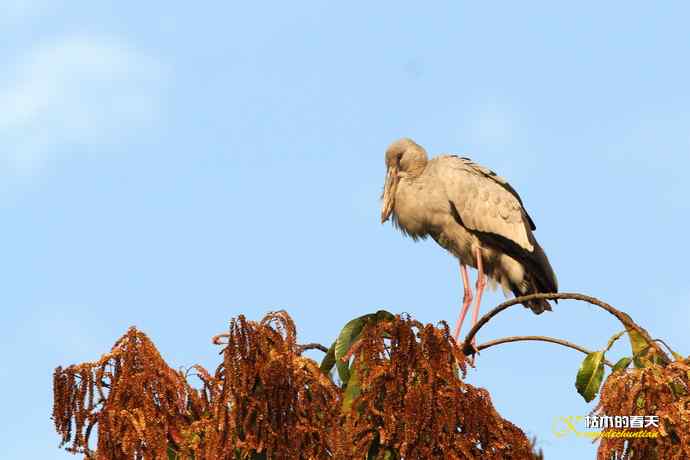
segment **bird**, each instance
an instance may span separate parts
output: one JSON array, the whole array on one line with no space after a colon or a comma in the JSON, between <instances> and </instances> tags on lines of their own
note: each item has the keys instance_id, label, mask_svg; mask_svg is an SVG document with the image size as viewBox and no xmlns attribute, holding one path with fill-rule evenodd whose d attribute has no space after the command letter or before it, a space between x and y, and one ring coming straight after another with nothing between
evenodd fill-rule
<instances>
[{"instance_id":1,"label":"bird","mask_svg":"<svg viewBox=\"0 0 690 460\"><path fill-rule=\"evenodd\" d=\"M393 225L405 235L417 240L429 237L458 259L464 292L462 306L453 335L456 342L473 298L467 267L476 268L477 274L475 304L472 316L472 326L477 322L481 300L488 279L491 286L500 285L507 296L511 291L516 297L536 293L554 293L558 291L558 282L554 271L544 251L534 237L535 225L516 190L501 176L466 157L445 154L429 160L426 150L410 138L402 138L393 142L387 149L385 155L386 176L382 197L381 224L392 218ZM552 310L546 299L533 299L522 303L536 314Z\"/></svg>"}]
</instances>

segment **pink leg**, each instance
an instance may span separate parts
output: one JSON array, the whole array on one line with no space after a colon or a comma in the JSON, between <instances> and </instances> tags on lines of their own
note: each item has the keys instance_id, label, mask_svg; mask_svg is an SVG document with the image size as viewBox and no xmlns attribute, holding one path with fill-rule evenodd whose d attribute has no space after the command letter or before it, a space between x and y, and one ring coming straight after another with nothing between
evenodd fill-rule
<instances>
[{"instance_id":1,"label":"pink leg","mask_svg":"<svg viewBox=\"0 0 690 460\"><path fill-rule=\"evenodd\" d=\"M477 323L481 300L482 295L484 289L486 285L486 277L483 271L483 265L482 260L481 253L478 247L475 252L477 262L478 278L477 276L476 291L477 293L475 307L473 311L472 320L472 328ZM476 346L476 340L474 337L472 343L473 347ZM472 363L473 365L476 354L472 356Z\"/></svg>"},{"instance_id":2,"label":"pink leg","mask_svg":"<svg viewBox=\"0 0 690 460\"><path fill-rule=\"evenodd\" d=\"M476 254L478 275L476 286L477 294L475 307L473 312L472 321L472 327L477 323L480 306L481 299L483 291L486 285L486 277L483 271L483 266L480 249L477 247L475 254Z\"/></svg>"},{"instance_id":3,"label":"pink leg","mask_svg":"<svg viewBox=\"0 0 690 460\"><path fill-rule=\"evenodd\" d=\"M463 300L463 304L459 318L454 331L454 338L457 343L459 336L461 329L463 323L469 308L469 306L472 300L472 292L470 287L469 278L466 266L460 263L461 275L463 283L464 293Z\"/></svg>"}]
</instances>

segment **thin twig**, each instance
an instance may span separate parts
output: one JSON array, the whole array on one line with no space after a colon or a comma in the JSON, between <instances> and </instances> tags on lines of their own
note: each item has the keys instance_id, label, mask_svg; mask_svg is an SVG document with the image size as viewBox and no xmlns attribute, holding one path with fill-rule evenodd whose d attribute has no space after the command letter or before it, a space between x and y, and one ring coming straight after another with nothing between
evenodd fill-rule
<instances>
[{"instance_id":1,"label":"thin twig","mask_svg":"<svg viewBox=\"0 0 690 460\"><path fill-rule=\"evenodd\" d=\"M561 339L543 336L511 336L489 341L479 345L477 348L479 351L499 344L522 341L537 341L548 342L561 345L581 352L585 354L590 354L590 351L576 344ZM613 364L606 360L603 363L612 368Z\"/></svg>"},{"instance_id":2,"label":"thin twig","mask_svg":"<svg viewBox=\"0 0 690 460\"><path fill-rule=\"evenodd\" d=\"M307 350L316 349L321 351L325 353L328 353L328 348L318 343L307 343L309 344L297 345L297 350L299 354L300 354Z\"/></svg>"},{"instance_id":3,"label":"thin twig","mask_svg":"<svg viewBox=\"0 0 690 460\"><path fill-rule=\"evenodd\" d=\"M502 311L514 305L523 303L531 300L544 299L566 299L583 301L597 306L607 311L614 316L629 329L637 331L658 354L667 362L672 362L666 354L651 337L645 329L638 325L625 313L600 300L590 296L576 293L538 293L514 298L502 303L483 316L471 329L464 340L462 348L466 355L473 353L471 342L478 331L493 317Z\"/></svg>"},{"instance_id":4,"label":"thin twig","mask_svg":"<svg viewBox=\"0 0 690 460\"><path fill-rule=\"evenodd\" d=\"M677 353L672 349L670 347L666 342L661 339L654 339L655 342L658 342L664 345L674 357Z\"/></svg>"},{"instance_id":5,"label":"thin twig","mask_svg":"<svg viewBox=\"0 0 690 460\"><path fill-rule=\"evenodd\" d=\"M228 333L222 333L216 335L212 337L212 343L215 345L222 345L227 343L221 341L222 338L229 338L230 334Z\"/></svg>"}]
</instances>

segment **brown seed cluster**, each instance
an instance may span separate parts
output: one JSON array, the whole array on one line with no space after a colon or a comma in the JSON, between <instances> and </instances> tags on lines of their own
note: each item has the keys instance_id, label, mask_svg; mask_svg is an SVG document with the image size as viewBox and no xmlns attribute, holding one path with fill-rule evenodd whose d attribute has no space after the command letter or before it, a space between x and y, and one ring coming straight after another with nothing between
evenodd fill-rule
<instances>
[{"instance_id":1,"label":"brown seed cluster","mask_svg":"<svg viewBox=\"0 0 690 460\"><path fill-rule=\"evenodd\" d=\"M84 453L86 459L154 459L166 457L169 444L189 422L188 399L191 391L183 375L168 366L147 336L134 328L130 328L126 334L118 340L110 352L96 362L56 369L54 373L54 398L53 419L63 445L71 443L67 450L76 453ZM96 424L98 428L97 450L93 452L89 447L89 439Z\"/></svg>"},{"instance_id":2,"label":"brown seed cluster","mask_svg":"<svg viewBox=\"0 0 690 460\"><path fill-rule=\"evenodd\" d=\"M55 369L53 420L67 450L84 454L87 459L109 460L160 459L232 460L257 459L298 460L339 459L539 459L522 431L496 413L487 391L463 383L466 359L449 335L447 326L424 325L405 317L368 325L346 358L354 361L349 386L341 389L311 360L301 356L293 322L285 312L275 312L256 323L241 316L231 321L228 332L216 337L223 342L223 359L213 375L198 365L193 368L202 384L192 387L184 373L171 369L163 360L151 341L141 332L132 327L100 361ZM98 433L97 448L88 447L93 430Z\"/></svg>"},{"instance_id":3,"label":"brown seed cluster","mask_svg":"<svg viewBox=\"0 0 690 460\"><path fill-rule=\"evenodd\" d=\"M267 315L260 323L248 321L242 315L231 321L229 332L222 335L228 340L223 352L223 362L218 368L214 377L204 376L207 411L201 419L193 423L187 431L189 441L185 447L197 459L213 460L222 459L266 458L279 460L331 458L338 432L339 391L336 385L322 372L314 361L300 356L296 340L295 326L285 311Z\"/></svg>"},{"instance_id":4,"label":"brown seed cluster","mask_svg":"<svg viewBox=\"0 0 690 460\"><path fill-rule=\"evenodd\" d=\"M360 381L361 392L353 401L345 418L344 458L369 458L442 459L535 459L531 444L522 431L497 413L486 390L463 383L466 359L449 335L448 327L443 323L440 329L398 315L394 321L377 323L366 327L361 338L352 349L354 377Z\"/></svg>"},{"instance_id":5,"label":"brown seed cluster","mask_svg":"<svg viewBox=\"0 0 690 460\"><path fill-rule=\"evenodd\" d=\"M602 438L598 451L598 460L684 460L690 458L690 361L679 359L666 366L653 365L640 369L634 369L614 372L607 379L603 386L599 403L596 410L600 415L649 416L655 415L659 417L658 437L653 438L645 437L623 439L619 438ZM645 430L657 430L657 427L649 426Z\"/></svg>"}]
</instances>

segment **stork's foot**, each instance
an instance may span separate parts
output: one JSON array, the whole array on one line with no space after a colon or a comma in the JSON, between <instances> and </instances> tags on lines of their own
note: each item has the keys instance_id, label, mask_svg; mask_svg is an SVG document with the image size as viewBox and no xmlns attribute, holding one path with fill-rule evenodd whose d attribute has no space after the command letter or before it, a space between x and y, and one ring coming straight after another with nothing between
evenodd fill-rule
<instances>
[{"instance_id":1,"label":"stork's foot","mask_svg":"<svg viewBox=\"0 0 690 460\"><path fill-rule=\"evenodd\" d=\"M471 346L473 350L473 353L470 358L470 363L472 367L475 367L475 361L476 357L480 354L479 350L476 345L476 341L474 338L472 342L471 341Z\"/></svg>"}]
</instances>

